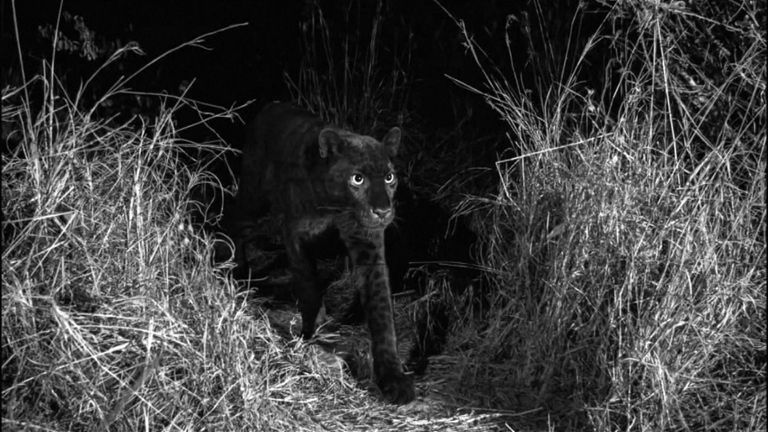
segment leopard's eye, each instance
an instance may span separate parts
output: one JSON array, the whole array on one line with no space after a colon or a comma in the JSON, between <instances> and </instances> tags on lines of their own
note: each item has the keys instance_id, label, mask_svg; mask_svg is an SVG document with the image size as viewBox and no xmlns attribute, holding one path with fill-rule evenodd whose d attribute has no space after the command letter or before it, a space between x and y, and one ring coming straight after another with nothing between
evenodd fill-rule
<instances>
[{"instance_id":1,"label":"leopard's eye","mask_svg":"<svg viewBox=\"0 0 768 432\"><path fill-rule=\"evenodd\" d=\"M394 173L390 172L385 176L385 183L390 184L394 182L395 181L395 177Z\"/></svg>"},{"instance_id":2,"label":"leopard's eye","mask_svg":"<svg viewBox=\"0 0 768 432\"><path fill-rule=\"evenodd\" d=\"M358 186L362 185L365 179L366 178L362 175L358 173L356 173L351 176L349 180L350 184L354 186Z\"/></svg>"}]
</instances>

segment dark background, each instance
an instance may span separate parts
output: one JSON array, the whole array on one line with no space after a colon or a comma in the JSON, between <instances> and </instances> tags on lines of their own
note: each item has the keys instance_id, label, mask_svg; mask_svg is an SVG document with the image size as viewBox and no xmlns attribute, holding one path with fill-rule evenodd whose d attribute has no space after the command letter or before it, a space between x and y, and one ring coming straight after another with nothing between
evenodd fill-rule
<instances>
[{"instance_id":1,"label":"dark background","mask_svg":"<svg viewBox=\"0 0 768 432\"><path fill-rule=\"evenodd\" d=\"M208 37L204 44L208 50L185 48L152 66L131 84L134 89L178 94L181 85L196 80L188 96L198 100L225 106L249 100L256 102L241 112L244 119L251 118L264 101L291 99L283 80L285 73L296 77L302 60L301 24L309 18L313 2L304 0L268 1L134 1L126 0L90 1L74 0L61 3L62 11L82 17L86 25L95 32L97 44L137 42L147 55L127 57L103 77L102 87L110 86L109 73L116 77L136 69L160 54L202 34L237 23L249 25ZM409 79L409 108L420 131L429 134L452 128L458 122L470 116L467 127L482 130L484 135L503 132L502 127L480 97L457 87L444 76L450 75L482 88L480 72L464 46L464 41L456 24L434 1L391 0L382 3L383 29L380 39L386 52L380 58L388 59L408 50L409 64L396 66L405 69ZM539 1L539 7L528 1L475 1L445 0L440 3L454 16L465 23L469 32L495 64L507 73L510 63L504 41L505 35L510 39L516 72L535 91L535 81L541 74L537 57L552 54L535 52L540 41L527 41L520 20L527 13L535 39L544 27L558 57L563 57L578 1ZM39 27L46 24L55 25L60 3L53 0L24 0L16 2L20 39L28 76L39 67L41 58L50 58L51 41L40 34ZM344 27L348 9L359 16L359 26L370 25L377 1L319 1L334 38L340 38L357 30ZM3 80L12 84L19 79L10 0L2 0L2 36ZM72 87L98 67L104 60L89 61L75 54L58 52L57 73L66 76L67 85ZM579 18L576 31L589 36L601 19L600 14L588 13ZM242 125L220 125L221 132L237 148L242 135ZM77 40L73 26L62 22L61 30ZM593 87L600 84L599 74L584 74ZM377 66L384 69L395 66L384 61ZM509 16L516 20L505 30ZM490 156L481 165L492 161Z\"/></svg>"}]
</instances>

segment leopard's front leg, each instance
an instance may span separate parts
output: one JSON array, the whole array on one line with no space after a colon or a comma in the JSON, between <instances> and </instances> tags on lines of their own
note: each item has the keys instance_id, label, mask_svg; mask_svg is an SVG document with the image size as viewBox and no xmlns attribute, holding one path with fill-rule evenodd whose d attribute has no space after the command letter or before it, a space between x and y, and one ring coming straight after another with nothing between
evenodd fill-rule
<instances>
[{"instance_id":1,"label":"leopard's front leg","mask_svg":"<svg viewBox=\"0 0 768 432\"><path fill-rule=\"evenodd\" d=\"M289 231L285 231L284 241L290 264L290 268L293 278L293 290L298 301L298 305L302 318L302 335L303 339L309 339L313 336L317 317L322 305L322 292L317 284L317 272L315 259L308 252L300 237L291 235Z\"/></svg>"},{"instance_id":2,"label":"leopard's front leg","mask_svg":"<svg viewBox=\"0 0 768 432\"><path fill-rule=\"evenodd\" d=\"M383 230L366 234L365 238L345 238L351 258L354 264L359 286L361 302L365 311L370 335L374 371L378 387L389 402L400 404L410 402L415 396L412 378L404 373L397 351L397 346L387 267L385 262Z\"/></svg>"}]
</instances>

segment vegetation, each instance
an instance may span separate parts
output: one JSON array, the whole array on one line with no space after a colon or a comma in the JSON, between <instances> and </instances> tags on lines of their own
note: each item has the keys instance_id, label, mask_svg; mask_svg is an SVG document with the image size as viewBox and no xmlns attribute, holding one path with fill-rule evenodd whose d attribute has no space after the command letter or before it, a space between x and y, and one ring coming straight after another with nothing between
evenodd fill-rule
<instances>
[{"instance_id":1,"label":"vegetation","mask_svg":"<svg viewBox=\"0 0 768 432\"><path fill-rule=\"evenodd\" d=\"M208 172L210 162L229 150L225 142L192 143L181 138L175 115L182 108L196 107L200 124L235 116L235 110L204 105L184 97L133 92L122 78L96 98L63 89L52 61L21 86L3 88L3 137L18 143L2 155L2 426L9 430L443 430L755 431L766 429L766 143L764 3L739 0L731 2L621 2L601 5L604 20L596 33L562 50L544 33L522 31L528 52L548 53L522 65L509 49L509 59L492 58L458 16L456 28L482 80L451 77L460 87L489 104L504 124L502 159L469 182L436 165L446 147L459 154L475 154L486 138L431 137L409 113L407 61L382 58L380 33L358 30L345 50L334 52L330 25L316 9L306 43L318 42L292 87L298 99L331 117L372 132L395 119L408 123L413 156L440 178L428 180L412 164L414 187L433 194L471 224L481 242L475 250L483 283L453 288L443 273L430 274L427 297L438 291L449 306L451 321L446 347L417 382L422 399L404 407L386 406L317 346L284 337L269 323L264 305L240 292L229 274L231 263L213 263L215 236L190 223L195 213L218 218L221 209L195 200L197 187L221 189L220 180ZM154 115L104 116L103 106L129 94L153 99ZM138 48L129 45L108 58L104 68ZM591 88L584 76L598 74L604 87ZM595 52L608 53L598 73L593 62ZM401 67L395 74L381 74L381 62ZM381 9L372 16L373 29L381 28ZM547 24L542 13L530 25ZM86 83L98 81L100 68Z\"/></svg>"},{"instance_id":2,"label":"vegetation","mask_svg":"<svg viewBox=\"0 0 768 432\"><path fill-rule=\"evenodd\" d=\"M561 413L558 427L604 430L763 430L766 426L765 126L765 38L758 25L766 9L738 1L721 7L707 2L659 4L632 2L611 7L604 27L621 23L625 33L608 36L620 72L603 98L576 80L582 69L591 67L582 61L562 74L566 79L538 92L545 96L538 102L525 97L525 89L489 66L467 34L467 42L487 81L480 93L508 125L516 156L497 161L498 192L492 196L466 199L460 211L475 217L485 245L481 257L495 291L490 312L480 322L459 324L454 349L466 357L465 388L494 389L489 405L543 410L549 416ZM580 60L599 42L599 35L587 42Z\"/></svg>"}]
</instances>

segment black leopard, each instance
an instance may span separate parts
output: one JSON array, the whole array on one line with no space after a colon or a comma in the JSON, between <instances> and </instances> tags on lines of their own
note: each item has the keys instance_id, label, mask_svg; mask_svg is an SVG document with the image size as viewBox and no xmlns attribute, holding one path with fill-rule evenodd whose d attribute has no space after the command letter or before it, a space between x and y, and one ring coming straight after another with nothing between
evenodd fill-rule
<instances>
[{"instance_id":1,"label":"black leopard","mask_svg":"<svg viewBox=\"0 0 768 432\"><path fill-rule=\"evenodd\" d=\"M394 218L393 196L399 182L391 159L397 154L402 131L395 126L380 140L328 125L314 114L287 103L271 103L264 108L249 127L250 136L244 147L238 194L236 200L239 217L256 219L269 215L280 227L294 282L294 291L302 318L302 334L305 339L313 336L316 319L322 305L323 288L318 281L314 243L321 237L336 236L343 242L354 266L353 275L356 281L358 299L368 322L376 382L386 399L394 403L406 403L414 399L414 387L411 377L405 374L397 354L389 278L385 258L384 231Z\"/></svg>"}]
</instances>

